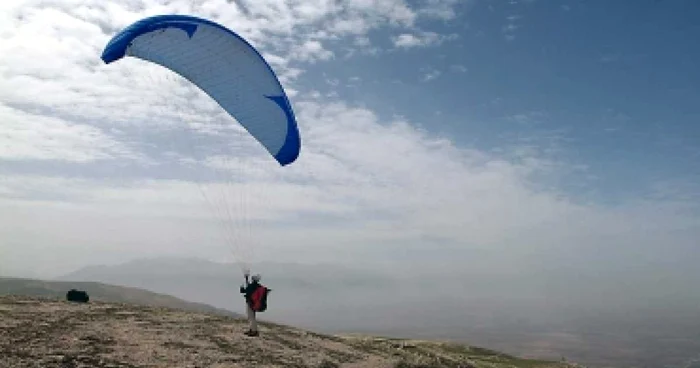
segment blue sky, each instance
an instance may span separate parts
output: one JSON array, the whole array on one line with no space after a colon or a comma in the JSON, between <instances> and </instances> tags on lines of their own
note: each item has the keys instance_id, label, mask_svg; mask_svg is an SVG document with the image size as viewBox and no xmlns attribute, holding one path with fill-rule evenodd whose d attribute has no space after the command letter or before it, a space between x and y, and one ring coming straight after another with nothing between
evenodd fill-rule
<instances>
[{"instance_id":1,"label":"blue sky","mask_svg":"<svg viewBox=\"0 0 700 368\"><path fill-rule=\"evenodd\" d=\"M695 269L700 225L698 194L700 139L698 116L698 27L693 24L698 7L694 2L604 1L307 0L216 1L97 0L25 1L0 4L0 134L0 271L7 274L56 275L87 264L119 262L146 256L181 255L231 261L230 252L251 260L352 262L369 261L409 272L413 261L429 262L438 272L457 273L467 264L486 273L516 275L543 270L556 274L573 269L634 283L637 273L619 271L657 269L672 273L678 290L684 290L700 277ZM301 128L303 147L298 161L283 170L209 98L162 68L131 59L104 66L98 57L114 33L145 16L164 13L193 14L215 20L241 34L264 54L288 91ZM213 198L223 193L219 188L228 188L230 196L217 199L222 206L231 198L248 200L243 212L231 202L233 233L227 233L202 197L203 188ZM237 181L213 182L224 174Z\"/></svg>"},{"instance_id":2,"label":"blue sky","mask_svg":"<svg viewBox=\"0 0 700 368\"><path fill-rule=\"evenodd\" d=\"M556 158L587 169L573 174L565 181L568 194L611 203L651 194L656 183L676 182L691 183L699 180L700 134L698 92L700 73L696 67L699 55L696 40L700 32L694 20L698 6L691 2L618 2L476 1L456 6L457 18L448 22L430 21L420 24L436 33L456 36L439 44L387 51L373 57L357 56L317 65L300 83L306 88L337 92L341 98L364 104L386 116L397 114L411 117L431 132L448 137L458 145L490 150L512 144L532 144L544 151L550 150ZM369 37L389 47L390 32L379 31ZM436 71L440 73L435 79L423 81L425 76ZM328 79L339 81L338 85L326 83Z\"/></svg>"}]
</instances>

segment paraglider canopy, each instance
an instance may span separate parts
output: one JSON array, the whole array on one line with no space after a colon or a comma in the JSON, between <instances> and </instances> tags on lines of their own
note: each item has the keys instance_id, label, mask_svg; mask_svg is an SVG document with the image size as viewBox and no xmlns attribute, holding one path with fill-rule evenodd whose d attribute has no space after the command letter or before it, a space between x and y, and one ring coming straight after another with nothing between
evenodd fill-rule
<instances>
[{"instance_id":1,"label":"paraglider canopy","mask_svg":"<svg viewBox=\"0 0 700 368\"><path fill-rule=\"evenodd\" d=\"M189 15L158 15L140 19L117 33L106 45L101 55L102 60L107 64L115 63L129 56L159 65L190 82L212 99L249 134L283 167L296 161L300 153L301 141L293 109L279 80L270 66L253 46L243 38L219 23ZM265 200L263 180L247 179L242 171L253 165L238 157L234 158L236 164L228 165L229 155L224 151L237 144L215 146L205 145L206 158L203 166L208 171L206 180L197 183L196 175L192 175L206 203L223 230L224 240L239 252L253 250L260 239L250 234L255 226L250 208L261 205ZM197 103L197 96L177 96L178 104L166 104L167 108L177 111L181 108L188 110L186 103ZM193 158L197 157L191 145L201 134L185 134L183 149L189 148ZM213 142L231 142L230 135L217 134ZM210 133L188 120L186 127L198 126L192 133ZM243 264L246 257L236 253L236 258ZM172 91L162 91L161 96L172 96ZM256 195L252 196L249 190L253 190ZM180 117L183 121L191 117Z\"/></svg>"},{"instance_id":2,"label":"paraglider canopy","mask_svg":"<svg viewBox=\"0 0 700 368\"><path fill-rule=\"evenodd\" d=\"M208 20L186 15L161 15L144 18L132 24L114 36L106 46L100 58L108 64L127 56L143 59L163 66L175 72L196 85L217 102L226 112L237 120L275 159L280 165L285 166L295 161L299 154L301 142L296 120L287 96L273 70L256 49L240 36L218 23Z\"/></svg>"}]
</instances>

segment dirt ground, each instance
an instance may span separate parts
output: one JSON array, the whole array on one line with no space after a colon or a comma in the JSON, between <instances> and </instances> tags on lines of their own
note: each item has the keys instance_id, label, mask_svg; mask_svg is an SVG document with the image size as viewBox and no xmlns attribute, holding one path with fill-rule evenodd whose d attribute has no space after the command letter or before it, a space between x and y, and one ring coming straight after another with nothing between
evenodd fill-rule
<instances>
[{"instance_id":1,"label":"dirt ground","mask_svg":"<svg viewBox=\"0 0 700 368\"><path fill-rule=\"evenodd\" d=\"M92 302L85 304L71 303L60 300L10 296L0 296L0 367L6 368L133 367L213 367L314 367L323 368L344 367L351 368L470 367L522 367L535 368L572 366L557 362L541 362L516 358L483 349L441 343L358 337L327 336L284 326L262 323L259 337L247 337L243 333L247 328L247 320L154 307Z\"/></svg>"}]
</instances>

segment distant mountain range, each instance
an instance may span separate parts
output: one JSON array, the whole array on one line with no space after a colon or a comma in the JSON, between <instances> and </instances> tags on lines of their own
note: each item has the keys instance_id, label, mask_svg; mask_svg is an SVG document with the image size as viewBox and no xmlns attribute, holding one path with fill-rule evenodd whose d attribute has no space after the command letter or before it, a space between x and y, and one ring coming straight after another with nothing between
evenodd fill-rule
<instances>
[{"instance_id":1,"label":"distant mountain range","mask_svg":"<svg viewBox=\"0 0 700 368\"><path fill-rule=\"evenodd\" d=\"M355 269L341 266L317 264L311 265L284 263L262 263L254 265L253 271L263 274L263 283L272 289L270 304L265 316L283 322L313 328L323 327L345 329L349 323L333 324L340 321L340 316L335 316L331 319L323 317L336 307L357 308L357 313L363 313L363 306L380 304L388 289L397 294L405 282L395 279L389 274L374 270ZM157 258L137 260L114 266L89 266L56 279L63 281L96 281L116 285L142 288L168 294L187 300L195 301L230 310L244 314L243 299L239 292L239 287L244 281L241 269L237 265L212 262L206 260L185 258Z\"/></svg>"}]
</instances>

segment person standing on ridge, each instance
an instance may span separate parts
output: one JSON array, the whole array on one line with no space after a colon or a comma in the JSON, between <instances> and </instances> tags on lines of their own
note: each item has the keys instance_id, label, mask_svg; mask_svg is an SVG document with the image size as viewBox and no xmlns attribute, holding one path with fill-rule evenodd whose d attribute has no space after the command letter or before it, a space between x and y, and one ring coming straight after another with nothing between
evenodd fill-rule
<instances>
[{"instance_id":1,"label":"person standing on ridge","mask_svg":"<svg viewBox=\"0 0 700 368\"><path fill-rule=\"evenodd\" d=\"M263 312L266 308L266 299L269 289L260 284L261 276L258 274L252 276L252 282L249 281L249 273L245 272L245 286L241 286L240 289L241 294L244 294L246 302L247 317L250 325L249 330L245 332L245 335L250 336L258 336L259 334L256 317L256 312Z\"/></svg>"}]
</instances>

